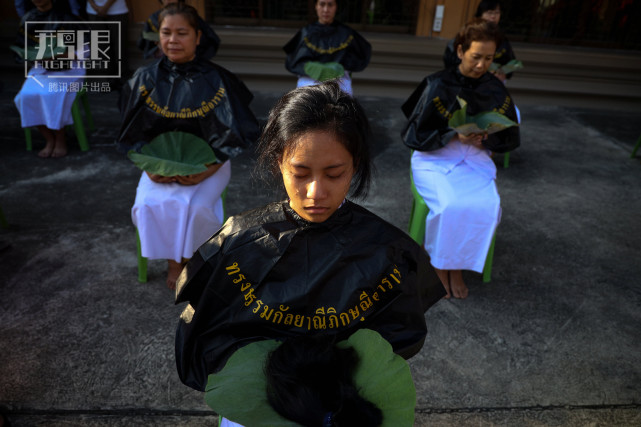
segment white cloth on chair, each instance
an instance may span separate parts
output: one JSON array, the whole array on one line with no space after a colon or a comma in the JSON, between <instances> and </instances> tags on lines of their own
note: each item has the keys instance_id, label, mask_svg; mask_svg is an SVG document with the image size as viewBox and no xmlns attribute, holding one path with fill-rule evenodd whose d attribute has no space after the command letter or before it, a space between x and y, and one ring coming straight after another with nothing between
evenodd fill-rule
<instances>
[{"instance_id":1,"label":"white cloth on chair","mask_svg":"<svg viewBox=\"0 0 641 427\"><path fill-rule=\"evenodd\" d=\"M431 258L432 265L437 268L447 270L470 270L482 273L488 251L500 218L500 200L495 184L496 168L487 150L464 144L456 140L452 140L443 148L428 152L415 151L412 156L412 170L415 187L430 210L426 220L426 228L424 245Z\"/></svg>"},{"instance_id":2,"label":"white cloth on chair","mask_svg":"<svg viewBox=\"0 0 641 427\"><path fill-rule=\"evenodd\" d=\"M191 258L194 252L222 226L224 219L223 205L221 195L229 183L231 175L230 161L226 161L215 174L196 185L183 185L176 183L155 183L143 172L137 189L135 202L131 212L133 224L137 227L140 238L142 256L151 259L171 259L180 263L182 258Z\"/></svg>"},{"instance_id":3,"label":"white cloth on chair","mask_svg":"<svg viewBox=\"0 0 641 427\"><path fill-rule=\"evenodd\" d=\"M84 70L73 69L53 72L38 68L33 68L27 73L30 77L26 79L20 91L13 100L20 113L21 119L21 126L24 128L43 125L52 130L59 130L73 123L71 108L76 96L76 91L70 90L70 83L82 83L82 77L72 77L80 74L84 75Z\"/></svg>"},{"instance_id":4,"label":"white cloth on chair","mask_svg":"<svg viewBox=\"0 0 641 427\"><path fill-rule=\"evenodd\" d=\"M244 427L243 425L239 424L227 419L227 418L222 417L222 419L219 427Z\"/></svg>"}]
</instances>

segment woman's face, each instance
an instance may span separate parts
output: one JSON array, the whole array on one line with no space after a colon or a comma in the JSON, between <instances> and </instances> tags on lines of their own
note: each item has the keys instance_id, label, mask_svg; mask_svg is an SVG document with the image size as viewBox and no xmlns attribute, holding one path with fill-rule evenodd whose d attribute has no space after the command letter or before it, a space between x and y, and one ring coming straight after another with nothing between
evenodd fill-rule
<instances>
[{"instance_id":1,"label":"woman's face","mask_svg":"<svg viewBox=\"0 0 641 427\"><path fill-rule=\"evenodd\" d=\"M180 14L176 14L167 16L163 19L159 33L160 43L162 50L169 60L175 63L184 63L193 60L195 57L196 48L200 39L200 31L196 32L194 28L190 26L186 18Z\"/></svg>"},{"instance_id":2,"label":"woman's face","mask_svg":"<svg viewBox=\"0 0 641 427\"><path fill-rule=\"evenodd\" d=\"M479 78L488 71L489 68L492 63L496 49L496 43L493 41L473 41L467 51L463 52L461 44L457 46L457 54L461 62L459 69L464 76L472 78Z\"/></svg>"},{"instance_id":3,"label":"woman's face","mask_svg":"<svg viewBox=\"0 0 641 427\"><path fill-rule=\"evenodd\" d=\"M498 25L500 20L501 14L500 6L497 7L497 8L493 10L489 10L482 13L481 18L486 21Z\"/></svg>"},{"instance_id":4,"label":"woman's face","mask_svg":"<svg viewBox=\"0 0 641 427\"><path fill-rule=\"evenodd\" d=\"M331 24L334 20L337 8L336 0L317 0L315 8L320 23L326 25Z\"/></svg>"},{"instance_id":5,"label":"woman's face","mask_svg":"<svg viewBox=\"0 0 641 427\"><path fill-rule=\"evenodd\" d=\"M299 138L290 150L286 150L279 165L286 191L289 197L291 208L303 218L312 222L322 222L328 219L341 205L348 193L354 172L353 158L344 145L337 140L334 134L324 131L310 131Z\"/></svg>"}]
</instances>

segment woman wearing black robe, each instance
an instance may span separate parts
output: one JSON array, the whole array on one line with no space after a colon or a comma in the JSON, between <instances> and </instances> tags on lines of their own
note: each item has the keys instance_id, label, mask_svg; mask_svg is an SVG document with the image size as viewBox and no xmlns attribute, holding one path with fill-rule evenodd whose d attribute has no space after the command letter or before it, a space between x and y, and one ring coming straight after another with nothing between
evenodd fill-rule
<instances>
[{"instance_id":1,"label":"woman wearing black robe","mask_svg":"<svg viewBox=\"0 0 641 427\"><path fill-rule=\"evenodd\" d=\"M305 66L308 62L333 63L339 63L344 69L344 74L339 80L342 89L352 95L351 73L364 70L369 63L371 55L371 46L359 33L347 26L335 20L337 5L337 0L316 0L315 8L318 18L318 22L306 26L300 30L283 48L287 55L285 65L288 71L298 76L297 87L319 83L316 79L309 76L305 70Z\"/></svg>"},{"instance_id":2,"label":"woman wearing black robe","mask_svg":"<svg viewBox=\"0 0 641 427\"><path fill-rule=\"evenodd\" d=\"M445 294L423 249L405 233L362 207L346 199L348 192L356 197L365 193L370 179L369 126L361 106L333 81L317 85L297 88L284 96L271 111L259 148L259 162L268 168L277 179L282 178L289 200L272 203L229 218L221 230L196 252L178 279L176 303L189 302L181 315L176 338L176 355L179 375L185 385L204 391L208 375L220 370L235 350L251 342L309 334L331 334L341 341L360 328L374 329L390 342L395 352L407 358L419 351L426 336L425 311Z\"/></svg>"},{"instance_id":3,"label":"woman wearing black robe","mask_svg":"<svg viewBox=\"0 0 641 427\"><path fill-rule=\"evenodd\" d=\"M121 148L139 150L159 135L168 132L179 131L195 135L209 143L215 155L215 162L207 165L206 172L185 176L163 176L143 172L138 187L132 213L132 219L137 228L140 238L142 256L152 259L168 259L167 287L174 289L176 279L186 261L200 245L216 232L223 222L223 209L221 196L230 179L231 169L230 160L255 142L259 134L257 121L249 107L252 95L242 82L230 72L195 54L200 34L198 27L198 15L195 9L181 2L164 8L160 16L160 42L165 56L151 64L138 70L121 92L122 123L118 142Z\"/></svg>"},{"instance_id":4,"label":"woman wearing black robe","mask_svg":"<svg viewBox=\"0 0 641 427\"><path fill-rule=\"evenodd\" d=\"M449 127L448 120L460 107L458 97L467 102L467 113L472 116L483 112L496 111L516 122L515 106L503 83L488 71L493 59L498 33L496 27L479 18L465 26L457 36L455 46L461 62L458 67L451 67L426 77L401 108L409 121L402 134L405 145L414 150L411 161L413 178L417 191L425 201L430 210L426 220L425 247L437 272L448 292L458 298L465 298L469 292L462 276L462 270L471 270L481 273L497 225L500 219L500 200L495 184L496 168L490 156L491 152L507 152L519 146L520 140L518 127L511 127L491 135L479 134L464 135Z\"/></svg>"}]
</instances>

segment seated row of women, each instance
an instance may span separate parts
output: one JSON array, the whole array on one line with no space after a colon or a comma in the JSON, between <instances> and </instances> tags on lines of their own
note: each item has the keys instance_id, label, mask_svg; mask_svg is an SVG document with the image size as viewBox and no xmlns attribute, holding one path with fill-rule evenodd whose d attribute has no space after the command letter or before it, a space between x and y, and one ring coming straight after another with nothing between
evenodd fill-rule
<instances>
[{"instance_id":1,"label":"seated row of women","mask_svg":"<svg viewBox=\"0 0 641 427\"><path fill-rule=\"evenodd\" d=\"M365 195L371 175L369 123L360 104L334 81L298 88L284 95L272 109L258 144L258 169L268 172L267 182L282 182L288 198L233 216L195 251L177 279L176 303L187 303L181 315L176 338L176 353L179 376L186 385L212 394L210 405L222 414L252 426L248 412L229 409L224 393L241 393L232 380L240 359L230 358L253 343L274 340L287 342L301 336L329 335L336 341L343 341L360 329L372 329L381 335L398 355L408 359L422 348L427 330L424 312L446 295L463 298L468 294L460 270L480 270L499 217L498 199L484 200L497 195L494 180L497 172L488 153L510 150L519 144L518 127L487 135L461 135L449 127L448 117L458 106L458 98L466 100L469 115L495 109L515 120L514 106L502 82L487 72L497 44L497 31L481 19L467 25L456 40L461 65L427 77L402 107L409 119L403 134L404 143L416 151L411 166L417 187L435 215L428 217L427 252L400 230L351 200ZM353 406L338 398L318 410L330 421ZM281 404L282 415L294 419L292 407ZM298 370L291 368L297 384L303 381ZM302 399L311 408L321 398ZM432 231L439 241L433 248ZM226 418L221 425L236 425ZM290 353L286 361L296 360Z\"/></svg>"},{"instance_id":2,"label":"seated row of women","mask_svg":"<svg viewBox=\"0 0 641 427\"><path fill-rule=\"evenodd\" d=\"M194 389L205 390L211 377L221 374L233 354L250 343L309 335L328 335L340 342L361 329L372 329L385 339L396 353L407 359L421 350L427 331L424 312L445 296L467 297L461 270L480 271L501 213L495 182L496 170L489 153L511 150L520 144L516 126L490 135L458 133L448 121L464 99L470 116L494 110L516 120L514 105L503 83L488 72L499 41L497 29L483 20L471 21L458 35L454 44L460 64L426 77L402 107L408 121L401 138L412 151L412 171L417 190L429 205L425 250L402 231L351 200L366 196L372 173L371 134L366 113L344 84L350 73L345 71L337 80L306 86L307 82L282 97L272 109L262 134L250 106L252 94L233 73L196 54L202 34L196 9L181 3L165 7L158 16L159 44L164 56L136 71L121 93L122 125L117 139L120 147L130 152L150 153L145 149L161 134L179 131L201 138L214 154L199 173L173 175L142 171L131 216L139 232L143 257L169 260L167 286L176 289L176 303L188 302L181 316L176 337L176 354L180 379ZM230 181L232 159L258 141L258 169L267 172L268 182L282 182L287 199L235 215L224 222L221 196ZM340 412L341 401L326 409L329 422ZM320 17L324 6L337 4L332 0L317 0ZM301 32L302 43L310 37Z\"/></svg>"}]
</instances>

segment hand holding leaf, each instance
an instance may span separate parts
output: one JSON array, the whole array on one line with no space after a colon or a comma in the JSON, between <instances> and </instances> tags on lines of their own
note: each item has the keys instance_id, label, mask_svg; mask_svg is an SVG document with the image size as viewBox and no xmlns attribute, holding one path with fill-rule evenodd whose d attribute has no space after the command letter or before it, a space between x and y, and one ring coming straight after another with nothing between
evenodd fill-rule
<instances>
[{"instance_id":1,"label":"hand holding leaf","mask_svg":"<svg viewBox=\"0 0 641 427\"><path fill-rule=\"evenodd\" d=\"M461 98L457 97L457 99L461 108L453 113L447 124L458 133L467 136L474 134L492 134L503 130L512 126L518 126L518 124L508 118L504 115L493 111L483 112L473 116L467 114L467 102Z\"/></svg>"},{"instance_id":2,"label":"hand holding leaf","mask_svg":"<svg viewBox=\"0 0 641 427\"><path fill-rule=\"evenodd\" d=\"M333 79L338 78L343 76L345 72L344 67L340 63L334 62L323 63L314 61L310 61L305 63L304 70L307 75L313 79L320 82Z\"/></svg>"},{"instance_id":3,"label":"hand holding leaf","mask_svg":"<svg viewBox=\"0 0 641 427\"><path fill-rule=\"evenodd\" d=\"M190 133L176 131L163 133L154 138L150 143L142 146L139 153L131 149L128 153L128 157L141 169L150 173L167 177L192 175L207 171L207 165L216 162L216 157L213 151L206 141Z\"/></svg>"}]
</instances>

